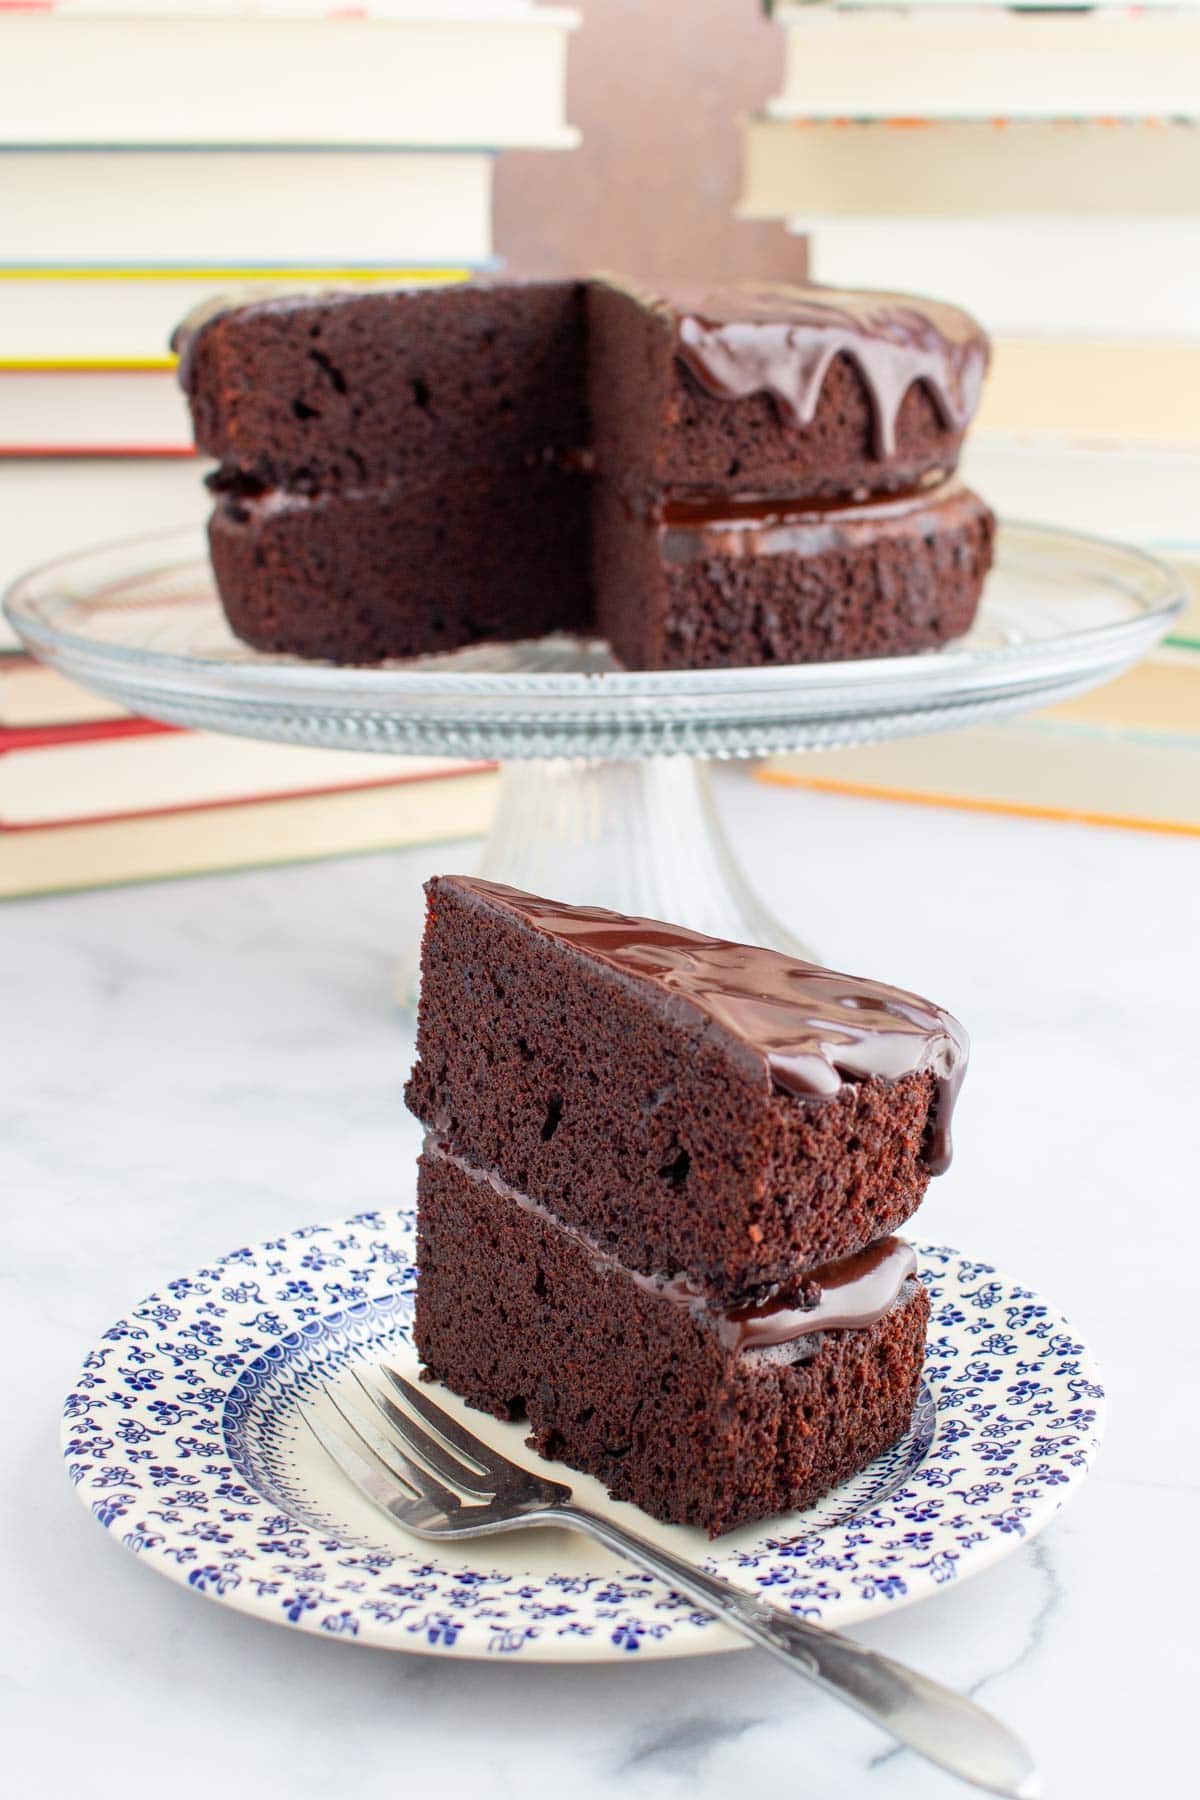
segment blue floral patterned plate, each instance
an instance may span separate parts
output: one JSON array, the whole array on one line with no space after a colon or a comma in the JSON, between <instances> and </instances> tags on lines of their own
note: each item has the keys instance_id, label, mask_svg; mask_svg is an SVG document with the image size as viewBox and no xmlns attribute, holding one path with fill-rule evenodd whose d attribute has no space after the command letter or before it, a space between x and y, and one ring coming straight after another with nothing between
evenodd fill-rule
<instances>
[{"instance_id":1,"label":"blue floral patterned plate","mask_svg":"<svg viewBox=\"0 0 1200 1800\"><path fill-rule=\"evenodd\" d=\"M409 1538L347 1484L300 1422L297 1400L361 1362L415 1367L410 1331L414 1285L412 1212L364 1213L239 1250L166 1285L103 1335L66 1402L62 1443L70 1477L96 1520L145 1561L198 1593L267 1620L375 1646L472 1657L519 1654L528 1660L595 1661L728 1650L739 1640L654 1582L576 1535L544 1530L440 1547ZM573 1471L563 1474L581 1498L781 1605L841 1628L985 1568L1042 1528L1084 1476L1099 1444L1103 1394L1092 1359L1062 1318L1033 1294L951 1249L917 1247L933 1306L924 1387L912 1429L895 1449L809 1511L736 1531L714 1545L686 1528L658 1526ZM527 1461L522 1429L462 1409L472 1429Z\"/></svg>"}]
</instances>

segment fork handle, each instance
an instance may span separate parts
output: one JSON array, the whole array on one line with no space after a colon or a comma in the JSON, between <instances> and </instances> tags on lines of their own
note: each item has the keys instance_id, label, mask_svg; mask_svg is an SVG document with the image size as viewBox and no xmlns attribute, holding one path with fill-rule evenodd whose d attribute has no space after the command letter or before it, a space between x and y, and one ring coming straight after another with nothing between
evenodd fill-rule
<instances>
[{"instance_id":1,"label":"fork handle","mask_svg":"<svg viewBox=\"0 0 1200 1800\"><path fill-rule=\"evenodd\" d=\"M1020 1800L1034 1800L1041 1789L1033 1762L1023 1743L993 1716L967 1698L869 1648L758 1599L588 1510L570 1504L546 1510L544 1522L573 1527L655 1576L791 1668L860 1711L902 1743L940 1767L986 1791Z\"/></svg>"}]
</instances>

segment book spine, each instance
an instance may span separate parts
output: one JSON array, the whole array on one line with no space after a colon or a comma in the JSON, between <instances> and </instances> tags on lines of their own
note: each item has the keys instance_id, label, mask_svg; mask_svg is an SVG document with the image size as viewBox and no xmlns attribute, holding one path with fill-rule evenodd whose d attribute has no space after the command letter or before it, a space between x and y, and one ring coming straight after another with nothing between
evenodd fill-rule
<instances>
[{"instance_id":1,"label":"book spine","mask_svg":"<svg viewBox=\"0 0 1200 1800\"><path fill-rule=\"evenodd\" d=\"M42 726L0 727L0 755L86 743L175 734L185 729L162 722L139 717L112 720Z\"/></svg>"},{"instance_id":2,"label":"book spine","mask_svg":"<svg viewBox=\"0 0 1200 1800\"><path fill-rule=\"evenodd\" d=\"M460 768L421 772L416 775L402 771L382 775L377 779L364 779L299 787L282 792L245 794L217 799L184 801L168 805L109 811L69 817L13 823L0 820L0 837L50 833L90 826L179 817L255 806L283 804L334 795L407 787L437 781L450 781L491 772L497 765L483 762L466 764Z\"/></svg>"}]
</instances>

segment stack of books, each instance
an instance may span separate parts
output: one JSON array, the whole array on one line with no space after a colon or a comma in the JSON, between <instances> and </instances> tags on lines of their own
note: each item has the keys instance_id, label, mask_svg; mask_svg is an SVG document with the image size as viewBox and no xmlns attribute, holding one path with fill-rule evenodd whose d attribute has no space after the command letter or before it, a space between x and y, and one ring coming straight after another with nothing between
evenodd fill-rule
<instances>
[{"instance_id":1,"label":"stack of books","mask_svg":"<svg viewBox=\"0 0 1200 1800\"><path fill-rule=\"evenodd\" d=\"M1145 0L1133 8L1095 0L994 4L981 0L822 0L769 7L787 42L783 91L747 128L745 216L778 219L809 240L810 273L818 282L929 292L968 306L993 334L994 362L962 471L1002 514L1148 544L1180 563L1196 591L1191 615L1149 662L1098 692L1013 723L814 757L772 758L765 778L843 792L1152 829L1200 833L1200 0Z\"/></svg>"},{"instance_id":2,"label":"stack of books","mask_svg":"<svg viewBox=\"0 0 1200 1800\"><path fill-rule=\"evenodd\" d=\"M488 764L302 748L168 728L143 719L56 727L0 728L0 898L304 860L473 836L485 830L493 803L494 775Z\"/></svg>"},{"instance_id":3,"label":"stack of books","mask_svg":"<svg viewBox=\"0 0 1200 1800\"><path fill-rule=\"evenodd\" d=\"M994 336L996 355L978 428L985 431L1144 441L1200 449L1200 6L1193 0L1130 7L1106 3L1054 7L929 0L908 7L874 0L826 0L771 9L786 41L784 89L747 128L744 215L779 219L809 240L810 272L818 281L944 294L973 310Z\"/></svg>"},{"instance_id":4,"label":"stack of books","mask_svg":"<svg viewBox=\"0 0 1200 1800\"><path fill-rule=\"evenodd\" d=\"M172 328L194 303L215 293L457 280L492 264L491 199L494 156L508 147L570 149L577 139L564 116L566 53L576 14L529 0L372 0L351 7L315 0L0 0L0 484L4 497L0 590L26 569L87 544L202 521L209 505L168 346ZM474 767L452 782L451 766L342 755L154 729L21 656L12 631L0 620L0 894L332 853L479 830L487 813L487 778Z\"/></svg>"},{"instance_id":5,"label":"stack of books","mask_svg":"<svg viewBox=\"0 0 1200 1800\"><path fill-rule=\"evenodd\" d=\"M1098 689L1017 720L815 755L783 755L770 758L758 770L762 780L838 794L1058 821L1200 836L1200 559L1180 564L1191 585L1192 605L1163 647L1141 664Z\"/></svg>"}]
</instances>

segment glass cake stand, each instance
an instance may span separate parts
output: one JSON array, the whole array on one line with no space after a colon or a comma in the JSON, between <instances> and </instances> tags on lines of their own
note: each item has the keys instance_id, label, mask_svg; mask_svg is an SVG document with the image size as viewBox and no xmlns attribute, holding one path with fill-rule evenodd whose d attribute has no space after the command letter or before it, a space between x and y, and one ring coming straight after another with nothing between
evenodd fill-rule
<instances>
[{"instance_id":1,"label":"glass cake stand","mask_svg":"<svg viewBox=\"0 0 1200 1800\"><path fill-rule=\"evenodd\" d=\"M295 743L378 752L496 758L502 766L497 812L477 872L522 888L675 921L737 940L799 948L754 898L728 849L704 783L704 760L843 746L961 726L1047 704L1113 677L1153 647L1185 603L1180 576L1143 551L1043 526L1009 523L1000 530L996 562L972 633L946 648L916 656L853 662L670 673L627 673L616 668L602 644L558 637L363 668L346 668L253 652L230 635L215 594L200 528L143 537L63 558L20 579L6 596L7 615L29 651L73 679L149 716L178 724Z\"/></svg>"}]
</instances>

